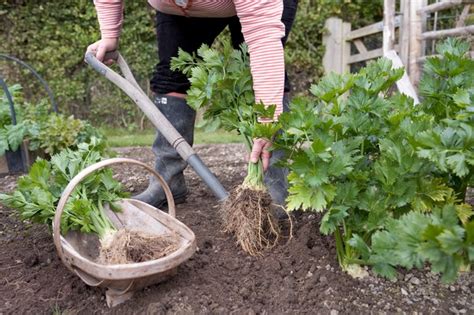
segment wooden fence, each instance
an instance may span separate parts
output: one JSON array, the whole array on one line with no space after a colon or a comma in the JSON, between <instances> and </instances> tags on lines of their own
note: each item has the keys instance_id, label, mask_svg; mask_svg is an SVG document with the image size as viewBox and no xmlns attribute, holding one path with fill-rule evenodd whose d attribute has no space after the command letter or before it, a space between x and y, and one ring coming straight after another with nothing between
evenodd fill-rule
<instances>
[{"instance_id":1,"label":"wooden fence","mask_svg":"<svg viewBox=\"0 0 474 315\"><path fill-rule=\"evenodd\" d=\"M326 73L332 71L338 73L349 72L353 65L383 56L388 57L400 66L404 66L408 75L406 79L417 85L420 75L420 66L426 58L426 41L435 40L451 36L472 36L474 32L474 25L465 25L468 17L473 15L472 11L474 0L443 0L428 5L428 0L400 0L398 13L396 9L396 0L384 0L384 20L380 22L355 30L351 30L351 24L336 18L329 18L326 22L327 33L322 40L326 47L326 51L323 62ZM459 6L463 10L456 19L454 28L436 30L436 17L439 11L455 8ZM382 32L383 38L381 47L367 47L363 39ZM434 30L427 31L427 18L430 14L435 16Z\"/></svg>"}]
</instances>

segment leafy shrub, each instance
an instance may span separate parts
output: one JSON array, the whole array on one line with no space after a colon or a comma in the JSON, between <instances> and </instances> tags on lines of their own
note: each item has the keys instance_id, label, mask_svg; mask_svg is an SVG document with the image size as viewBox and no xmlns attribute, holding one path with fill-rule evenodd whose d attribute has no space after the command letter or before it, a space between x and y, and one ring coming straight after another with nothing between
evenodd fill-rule
<instances>
[{"instance_id":1,"label":"leafy shrub","mask_svg":"<svg viewBox=\"0 0 474 315\"><path fill-rule=\"evenodd\" d=\"M13 125L8 101L4 93L0 103L0 155L4 154L6 150L16 151L24 140L28 140L28 146L31 151L40 150L49 155L57 153L66 148L76 148L78 144L89 141L93 137L103 139L102 135L86 121L76 119L72 116L68 117L62 114L54 113L49 110L49 104L43 100L37 104L32 104L23 102L20 85L13 85L9 90L14 98L15 109L17 124Z\"/></svg>"},{"instance_id":2,"label":"leafy shrub","mask_svg":"<svg viewBox=\"0 0 474 315\"><path fill-rule=\"evenodd\" d=\"M121 94L117 88L90 69L83 61L85 50L88 45L100 38L98 23L93 3L89 0L76 0L65 6L63 1L4 1L0 4L2 36L0 43L0 50L28 62L43 76L50 85L57 98L61 111L82 119L92 118L97 122L115 123L122 122L126 124L134 122L134 117L138 117L138 110L134 104ZM156 55L152 13L148 8L145 1L128 1L125 7L125 30L121 38L121 51L132 66L138 80L144 85L156 61L150 57ZM28 91L36 91L36 80L32 80L30 76L20 73L17 81Z\"/></svg>"}]
</instances>

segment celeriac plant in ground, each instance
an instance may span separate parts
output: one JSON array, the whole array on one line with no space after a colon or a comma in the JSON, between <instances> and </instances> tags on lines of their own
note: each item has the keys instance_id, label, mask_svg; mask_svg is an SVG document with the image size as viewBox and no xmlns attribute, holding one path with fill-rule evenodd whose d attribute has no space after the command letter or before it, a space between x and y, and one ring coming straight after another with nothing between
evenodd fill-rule
<instances>
[{"instance_id":1,"label":"celeriac plant in ground","mask_svg":"<svg viewBox=\"0 0 474 315\"><path fill-rule=\"evenodd\" d=\"M474 260L474 232L473 205L464 203L468 187L473 187L474 161L474 61L467 56L471 45L456 39L448 39L436 48L441 57L428 57L420 84L420 94L424 100L419 106L413 119L417 127L407 131L405 136L415 150L418 157L429 163L433 169L430 175L451 188L453 194L444 205L428 209L432 213L408 213L399 219L388 222L386 231L376 232L372 238L373 250L363 259L369 263L379 260L378 265L387 270L398 265L408 268L416 267L420 268L425 262L429 262L433 271L441 273L443 281L448 282L455 279L459 270L469 269ZM391 259L387 256L389 247Z\"/></svg>"},{"instance_id":2,"label":"celeriac plant in ground","mask_svg":"<svg viewBox=\"0 0 474 315\"><path fill-rule=\"evenodd\" d=\"M353 265L370 264L376 273L393 278L396 266L419 267L426 262L430 263L433 271L442 273L445 281L452 281L459 271L472 263L474 256L472 206L464 203L467 187L472 180L474 160L473 61L465 56L469 46L457 40L448 40L438 47L441 58L429 58L420 87L423 103L415 107L411 99L403 95L390 93L391 87L402 76L402 70L392 70L390 61L382 58L370 63L358 73L341 75L329 74L310 90L316 99L293 101L290 113L283 113L280 119L283 132L277 139L277 147L287 151L290 184L288 208L325 212L319 227L324 234L334 234L339 262L344 269L351 270Z\"/></svg>"}]
</instances>

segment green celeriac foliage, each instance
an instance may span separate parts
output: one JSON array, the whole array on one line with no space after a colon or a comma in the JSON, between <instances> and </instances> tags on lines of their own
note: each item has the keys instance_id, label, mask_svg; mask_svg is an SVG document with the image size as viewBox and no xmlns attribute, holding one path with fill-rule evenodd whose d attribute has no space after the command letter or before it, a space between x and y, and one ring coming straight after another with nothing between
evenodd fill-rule
<instances>
[{"instance_id":1,"label":"green celeriac foliage","mask_svg":"<svg viewBox=\"0 0 474 315\"><path fill-rule=\"evenodd\" d=\"M464 268L474 262L474 222L472 221L463 226L459 224L456 205L447 204L440 208L434 208L432 213L426 214L415 211L410 212L397 219L391 219L386 226L386 230L375 232L371 238L371 248L358 236L354 236L348 243L359 251L365 263L372 265L376 273L392 278L396 275L395 266L401 266L407 268L422 268L425 262L430 262L432 271L443 274L441 280L445 282L451 282L456 279L459 269Z\"/></svg>"},{"instance_id":2,"label":"green celeriac foliage","mask_svg":"<svg viewBox=\"0 0 474 315\"><path fill-rule=\"evenodd\" d=\"M287 152L286 165L289 169L289 194L287 205L289 210L299 209L324 212L319 228L323 234L334 234L339 263L345 269L352 264L369 264L376 273L390 278L395 277L395 266L420 267L426 262L430 263L434 272L442 272L444 281L453 281L462 265L469 265L472 260L472 227L473 207L464 202L468 185L472 178L474 146L473 140L474 122L472 93L474 89L473 61L465 56L469 46L459 40L449 39L437 47L441 57L429 58L420 84L421 104L415 107L412 99L399 93L392 93L394 83L403 75L403 69L393 69L390 61L382 58L372 62L355 74L338 75L333 73L323 77L319 83L310 88L314 98L296 100L291 103L291 111L280 116L283 133L277 137L275 146ZM450 217L441 228L435 223ZM426 249L426 253L418 252L418 247Z\"/></svg>"},{"instance_id":3,"label":"green celeriac foliage","mask_svg":"<svg viewBox=\"0 0 474 315\"><path fill-rule=\"evenodd\" d=\"M52 156L50 160L39 159L33 164L28 174L19 178L16 190L10 194L0 194L0 200L5 206L17 209L22 219L51 226L57 205L64 189L77 174L88 166L98 162L104 158L105 142L93 137L89 143L80 143L76 150L66 149ZM114 203L126 195L122 190L121 184L112 177L111 169L104 169L95 172L88 176L78 185L69 199L61 218L61 229L63 234L73 229L88 233L93 232L102 235L113 227L103 210L105 204L110 204L112 209L116 209Z\"/></svg>"},{"instance_id":4,"label":"green celeriac foliage","mask_svg":"<svg viewBox=\"0 0 474 315\"><path fill-rule=\"evenodd\" d=\"M258 124L258 118L273 118L275 107L273 105L266 107L261 104L255 104L255 99L248 55L246 46L242 45L240 50L233 49L229 41L225 41L221 52L204 45L197 51L197 57L180 50L177 58L173 58L170 69L184 72L189 78L191 86L187 94L187 103L196 110L204 108L204 116L203 125L209 132L221 127L231 131L236 131L250 139L258 137L271 138L278 129L278 124Z\"/></svg>"},{"instance_id":5,"label":"green celeriac foliage","mask_svg":"<svg viewBox=\"0 0 474 315\"><path fill-rule=\"evenodd\" d=\"M275 110L275 105L265 106L261 104L255 104L255 99L250 68L250 64L246 46L242 45L239 50L232 47L229 41L224 41L221 51L202 45L195 56L180 50L177 58L172 58L171 69L183 72L190 78L191 86L187 93L187 103L196 110L202 109L204 111L203 118L203 125L209 132L221 127L229 131L236 131L243 136L247 149L251 150L254 138L261 138L272 139L279 128L279 124L275 122L263 124L259 122L259 118L273 118ZM263 169L260 161L256 164L249 162L248 175L243 183L255 188L263 189Z\"/></svg>"},{"instance_id":6,"label":"green celeriac foliage","mask_svg":"<svg viewBox=\"0 0 474 315\"><path fill-rule=\"evenodd\" d=\"M428 115L428 126L416 138L418 147L417 151L418 155L432 162L447 179L452 187L458 192L460 198L464 200L467 183L473 183L474 165L474 61L466 56L470 49L470 43L451 38L437 46L437 50L441 57L432 57L427 60L424 73L420 82L420 93L424 98L420 109Z\"/></svg>"}]
</instances>

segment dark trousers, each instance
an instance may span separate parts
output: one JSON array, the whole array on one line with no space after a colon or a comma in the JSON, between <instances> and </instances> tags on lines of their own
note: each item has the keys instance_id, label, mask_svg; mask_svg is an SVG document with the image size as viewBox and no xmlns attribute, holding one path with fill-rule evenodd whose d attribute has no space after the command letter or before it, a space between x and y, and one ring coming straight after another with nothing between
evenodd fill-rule
<instances>
[{"instance_id":1,"label":"dark trousers","mask_svg":"<svg viewBox=\"0 0 474 315\"><path fill-rule=\"evenodd\" d=\"M158 44L158 52L159 62L156 66L151 81L151 90L158 94L166 94L172 92L176 92L184 94L189 89L190 84L186 76L179 72L170 70L170 62L172 57L177 57L179 47L187 52L192 53L196 51L204 44L211 46L217 36L223 31L226 26L229 26L233 47L238 48L244 41L239 20L237 16L226 18L196 18L165 14L157 11L156 16L156 28ZM284 46L296 15L297 4L298 0L284 0L284 8L282 16L282 21L285 26L285 36L281 39ZM290 83L285 72L285 92L290 92Z\"/></svg>"}]
</instances>

